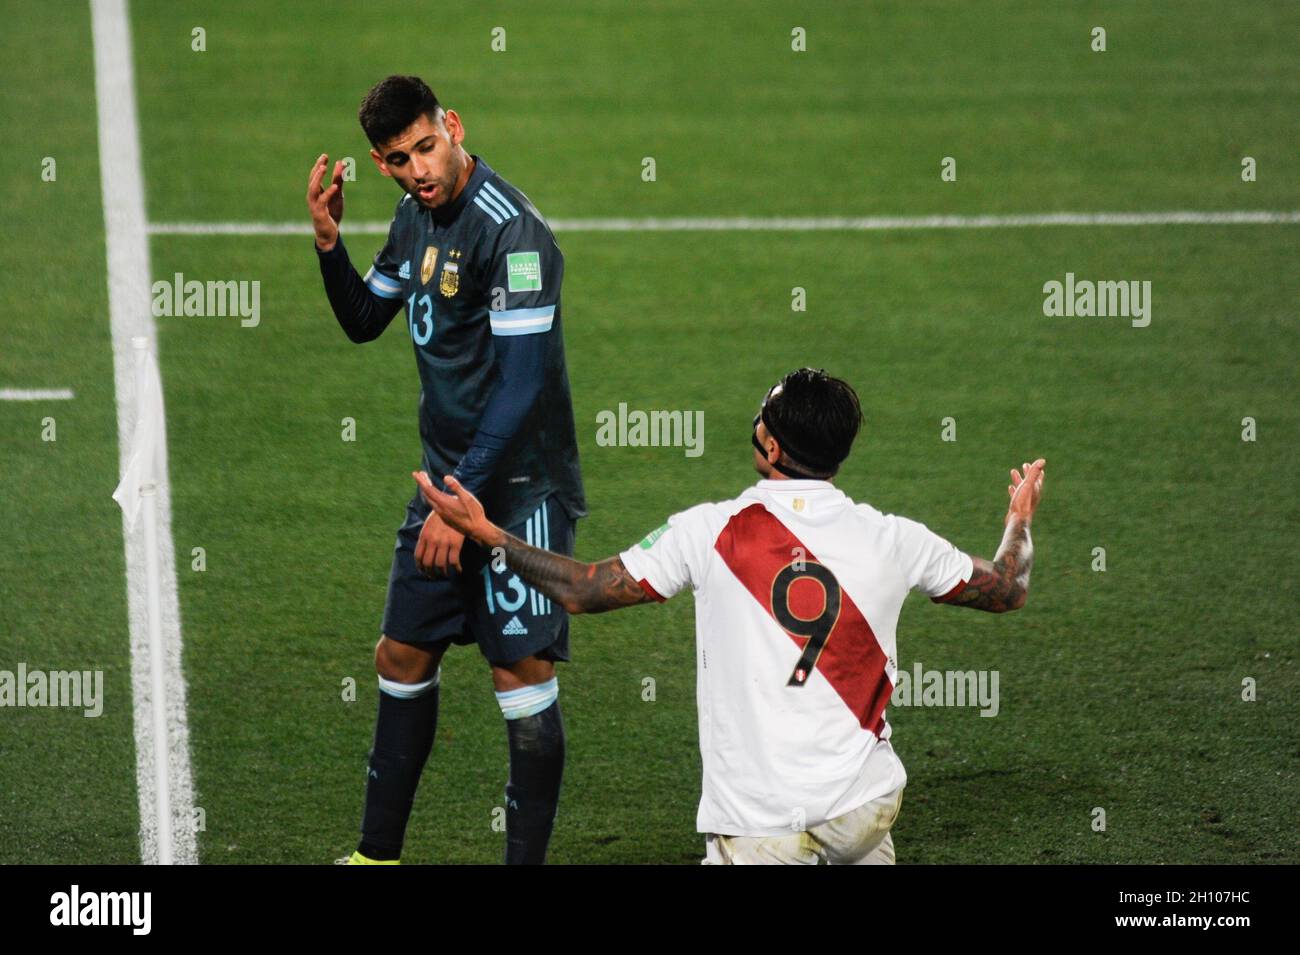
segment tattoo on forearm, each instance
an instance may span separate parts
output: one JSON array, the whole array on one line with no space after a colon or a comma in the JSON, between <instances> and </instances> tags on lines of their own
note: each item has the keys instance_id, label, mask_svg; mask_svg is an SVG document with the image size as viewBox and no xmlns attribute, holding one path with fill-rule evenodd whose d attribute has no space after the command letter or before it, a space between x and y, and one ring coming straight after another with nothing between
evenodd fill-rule
<instances>
[{"instance_id":1,"label":"tattoo on forearm","mask_svg":"<svg viewBox=\"0 0 1300 955\"><path fill-rule=\"evenodd\" d=\"M648 602L653 600L627 570L618 555L592 565L532 546L509 534L503 534L506 564L528 583L574 613L592 613Z\"/></svg>"},{"instance_id":2,"label":"tattoo on forearm","mask_svg":"<svg viewBox=\"0 0 1300 955\"><path fill-rule=\"evenodd\" d=\"M963 589L942 602L998 613L1020 608L1025 604L1033 558L1033 546L1028 523L1018 519L1014 519L1007 524L1002 541L992 563L982 558L973 558L974 568L971 579Z\"/></svg>"}]
</instances>

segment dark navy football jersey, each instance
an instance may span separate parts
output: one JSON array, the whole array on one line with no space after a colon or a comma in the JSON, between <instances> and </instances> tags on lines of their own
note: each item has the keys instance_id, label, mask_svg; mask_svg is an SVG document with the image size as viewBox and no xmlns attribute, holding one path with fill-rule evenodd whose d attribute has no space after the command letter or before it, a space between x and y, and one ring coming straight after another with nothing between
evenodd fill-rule
<instances>
[{"instance_id":1,"label":"dark navy football jersey","mask_svg":"<svg viewBox=\"0 0 1300 955\"><path fill-rule=\"evenodd\" d=\"M540 395L479 494L491 519L503 527L521 522L553 493L573 519L587 514L582 482L562 334L561 299L564 259L548 225L527 197L499 176L476 155L475 167L460 194L444 206L430 211L408 195L398 203L387 241L363 279L375 296L403 301L421 382L419 414L425 469L440 487L442 476L453 472L472 443L498 375L493 342L503 336L545 335L544 383Z\"/></svg>"}]
</instances>

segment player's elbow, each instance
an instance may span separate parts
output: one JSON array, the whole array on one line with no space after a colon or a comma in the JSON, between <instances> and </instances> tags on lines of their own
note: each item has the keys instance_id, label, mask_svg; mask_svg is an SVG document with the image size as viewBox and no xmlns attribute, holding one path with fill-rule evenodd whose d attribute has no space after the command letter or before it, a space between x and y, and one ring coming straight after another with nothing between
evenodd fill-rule
<instances>
[{"instance_id":1,"label":"player's elbow","mask_svg":"<svg viewBox=\"0 0 1300 955\"><path fill-rule=\"evenodd\" d=\"M1027 601L1028 591L1026 587L1016 586L1010 595L1005 608L1005 612L1009 612L1019 610L1023 608Z\"/></svg>"},{"instance_id":2,"label":"player's elbow","mask_svg":"<svg viewBox=\"0 0 1300 955\"><path fill-rule=\"evenodd\" d=\"M353 344L364 344L374 340L379 336L376 332L364 326L344 325L343 327L346 335Z\"/></svg>"}]
</instances>

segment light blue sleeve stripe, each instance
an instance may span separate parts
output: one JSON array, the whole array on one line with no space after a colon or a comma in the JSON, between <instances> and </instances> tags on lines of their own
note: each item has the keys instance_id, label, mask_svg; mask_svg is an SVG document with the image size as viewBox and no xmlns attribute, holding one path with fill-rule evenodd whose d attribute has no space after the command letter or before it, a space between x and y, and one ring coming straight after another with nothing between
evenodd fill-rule
<instances>
[{"instance_id":1,"label":"light blue sleeve stripe","mask_svg":"<svg viewBox=\"0 0 1300 955\"><path fill-rule=\"evenodd\" d=\"M501 216L484 201L482 195L475 197L473 201L477 205L494 219L497 224L500 224L504 221Z\"/></svg>"},{"instance_id":2,"label":"light blue sleeve stripe","mask_svg":"<svg viewBox=\"0 0 1300 955\"><path fill-rule=\"evenodd\" d=\"M504 205L511 215L518 215L518 211L503 194L488 182L484 182L482 189L489 193L503 205Z\"/></svg>"},{"instance_id":3,"label":"light blue sleeve stripe","mask_svg":"<svg viewBox=\"0 0 1300 955\"><path fill-rule=\"evenodd\" d=\"M496 200L485 192L480 191L476 198L476 202L484 203L496 211L501 217L502 221L511 217L511 213L507 212L505 208Z\"/></svg>"},{"instance_id":4,"label":"light blue sleeve stripe","mask_svg":"<svg viewBox=\"0 0 1300 955\"><path fill-rule=\"evenodd\" d=\"M394 291L401 291L401 286L399 281L384 274L379 272L372 266L365 275L365 279L369 284L372 280L382 286Z\"/></svg>"},{"instance_id":5,"label":"light blue sleeve stripe","mask_svg":"<svg viewBox=\"0 0 1300 955\"><path fill-rule=\"evenodd\" d=\"M552 327L555 309L554 305L532 308L527 308L489 312L490 322L492 334L501 336L545 333Z\"/></svg>"},{"instance_id":6,"label":"light blue sleeve stripe","mask_svg":"<svg viewBox=\"0 0 1300 955\"><path fill-rule=\"evenodd\" d=\"M370 290L380 297L388 299L396 299L401 297L402 288L400 284L389 278L381 273L377 273L372 266L363 279Z\"/></svg>"}]
</instances>

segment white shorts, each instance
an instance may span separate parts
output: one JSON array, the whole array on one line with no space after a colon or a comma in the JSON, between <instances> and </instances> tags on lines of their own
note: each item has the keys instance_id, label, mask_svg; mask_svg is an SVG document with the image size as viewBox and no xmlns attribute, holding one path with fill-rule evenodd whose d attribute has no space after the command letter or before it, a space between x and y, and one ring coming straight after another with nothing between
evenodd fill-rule
<instances>
[{"instance_id":1,"label":"white shorts","mask_svg":"<svg viewBox=\"0 0 1300 955\"><path fill-rule=\"evenodd\" d=\"M890 830L900 811L903 791L901 787L893 792L873 800L854 810L805 831L776 836L750 837L707 834L704 864L867 865L896 863Z\"/></svg>"}]
</instances>

